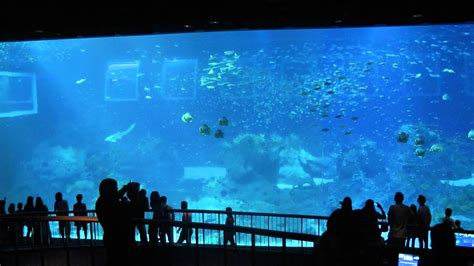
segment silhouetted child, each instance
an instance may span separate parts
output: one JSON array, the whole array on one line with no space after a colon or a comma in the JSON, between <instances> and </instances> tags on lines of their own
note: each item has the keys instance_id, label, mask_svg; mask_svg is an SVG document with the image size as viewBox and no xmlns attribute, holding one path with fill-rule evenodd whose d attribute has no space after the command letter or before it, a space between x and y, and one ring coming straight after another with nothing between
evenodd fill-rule
<instances>
[{"instance_id":1,"label":"silhouetted child","mask_svg":"<svg viewBox=\"0 0 474 266\"><path fill-rule=\"evenodd\" d=\"M455 222L456 228L456 230L461 231L465 230L461 227L461 221L460 220L456 220Z\"/></svg>"},{"instance_id":2,"label":"silhouetted child","mask_svg":"<svg viewBox=\"0 0 474 266\"><path fill-rule=\"evenodd\" d=\"M57 216L69 216L68 212L69 212L68 202L67 201L63 199L63 196L61 192L56 192L55 197L54 211L57 212ZM70 223L67 221L59 221L59 231L62 239L66 238L69 239L70 237Z\"/></svg>"},{"instance_id":3,"label":"silhouetted child","mask_svg":"<svg viewBox=\"0 0 474 266\"><path fill-rule=\"evenodd\" d=\"M83 198L83 194L77 194L76 197L77 202L73 205L73 212L74 216L87 216L87 210L86 205L82 202ZM84 239L87 239L87 224L86 222L82 222L76 221L75 223L76 229L77 239L80 240L80 234L81 228L84 232Z\"/></svg>"},{"instance_id":4,"label":"silhouetted child","mask_svg":"<svg viewBox=\"0 0 474 266\"><path fill-rule=\"evenodd\" d=\"M456 226L454 220L451 218L452 214L452 209L450 208L446 208L445 211L445 217L443 217L442 222L450 225L452 229L456 229Z\"/></svg>"},{"instance_id":5,"label":"silhouetted child","mask_svg":"<svg viewBox=\"0 0 474 266\"><path fill-rule=\"evenodd\" d=\"M23 204L24 203L20 202L18 203L17 204L17 211L15 212L20 213L23 211Z\"/></svg>"},{"instance_id":6,"label":"silhouetted child","mask_svg":"<svg viewBox=\"0 0 474 266\"><path fill-rule=\"evenodd\" d=\"M225 225L226 225L226 229L224 231L224 245L227 245L227 242L230 242L230 245L235 247L236 245L234 238L235 234L235 232L233 228L235 222L232 214L232 210L231 207L227 207L226 210L226 216L227 214Z\"/></svg>"},{"instance_id":7,"label":"silhouetted child","mask_svg":"<svg viewBox=\"0 0 474 266\"><path fill-rule=\"evenodd\" d=\"M182 244L185 240L188 246L191 242L191 237L193 233L193 230L186 224L192 222L192 217L190 212L186 211L188 208L188 204L186 201L182 201L181 204L181 209L184 211L182 217L183 226L177 230L181 233L177 242L178 244Z\"/></svg>"},{"instance_id":8,"label":"silhouetted child","mask_svg":"<svg viewBox=\"0 0 474 266\"><path fill-rule=\"evenodd\" d=\"M16 210L15 209L15 205L14 203L10 203L8 209L8 214L15 214Z\"/></svg>"}]
</instances>

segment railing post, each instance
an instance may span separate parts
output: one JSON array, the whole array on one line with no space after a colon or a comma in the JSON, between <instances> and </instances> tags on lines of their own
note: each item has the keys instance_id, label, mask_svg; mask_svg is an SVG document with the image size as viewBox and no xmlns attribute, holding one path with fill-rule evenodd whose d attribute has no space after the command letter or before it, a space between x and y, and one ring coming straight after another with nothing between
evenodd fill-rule
<instances>
[{"instance_id":1,"label":"railing post","mask_svg":"<svg viewBox=\"0 0 474 266\"><path fill-rule=\"evenodd\" d=\"M43 226L41 222L42 221L38 221L39 232L40 236L39 235L40 245L40 254L41 266L44 266L45 264L44 252L43 247Z\"/></svg>"},{"instance_id":2,"label":"railing post","mask_svg":"<svg viewBox=\"0 0 474 266\"><path fill-rule=\"evenodd\" d=\"M256 262L256 253L255 255L256 251L256 246L255 235L253 232L251 235L251 244L252 242L251 251L251 265L254 266L255 266Z\"/></svg>"},{"instance_id":3,"label":"railing post","mask_svg":"<svg viewBox=\"0 0 474 266\"><path fill-rule=\"evenodd\" d=\"M69 233L67 227L70 226L69 221L64 221L64 231L63 231L65 235L65 239L64 243L66 251L66 258L67 266L69 266L71 265L70 260L70 256L69 243L68 239L69 239L68 233L70 234L70 230Z\"/></svg>"},{"instance_id":4,"label":"railing post","mask_svg":"<svg viewBox=\"0 0 474 266\"><path fill-rule=\"evenodd\" d=\"M300 218L300 233L302 234L304 230L303 229L303 218ZM304 247L303 242L301 239L301 251L303 251L303 245Z\"/></svg>"},{"instance_id":5,"label":"railing post","mask_svg":"<svg viewBox=\"0 0 474 266\"><path fill-rule=\"evenodd\" d=\"M204 228L202 229L203 233L203 245L205 245L205 230ZM205 214L206 213L202 212L202 223L205 223Z\"/></svg>"},{"instance_id":6,"label":"railing post","mask_svg":"<svg viewBox=\"0 0 474 266\"><path fill-rule=\"evenodd\" d=\"M93 222L90 222L90 240L91 248L90 246L91 254L91 265L94 266L95 264L95 251L94 247L93 232ZM85 232L85 234L84 233L86 239L87 236Z\"/></svg>"},{"instance_id":7,"label":"railing post","mask_svg":"<svg viewBox=\"0 0 474 266\"><path fill-rule=\"evenodd\" d=\"M317 265L317 240L314 240L313 245L313 265Z\"/></svg>"},{"instance_id":8,"label":"railing post","mask_svg":"<svg viewBox=\"0 0 474 266\"><path fill-rule=\"evenodd\" d=\"M218 245L221 245L221 230L218 230ZM218 215L218 222L219 226L221 224L220 219L220 213L216 214Z\"/></svg>"},{"instance_id":9,"label":"railing post","mask_svg":"<svg viewBox=\"0 0 474 266\"><path fill-rule=\"evenodd\" d=\"M195 242L196 240L195 247L195 259L196 261L195 265L198 266L200 265L199 248L199 228L197 225L195 228L196 233L195 236ZM187 238L190 239L190 237ZM186 229L181 229L184 230Z\"/></svg>"}]
</instances>

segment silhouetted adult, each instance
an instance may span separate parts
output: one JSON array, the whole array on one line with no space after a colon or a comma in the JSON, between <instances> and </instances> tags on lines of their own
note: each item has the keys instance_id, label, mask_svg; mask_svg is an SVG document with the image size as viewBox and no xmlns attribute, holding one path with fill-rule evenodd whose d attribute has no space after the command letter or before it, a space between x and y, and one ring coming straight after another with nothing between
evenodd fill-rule
<instances>
[{"instance_id":1,"label":"silhouetted adult","mask_svg":"<svg viewBox=\"0 0 474 266\"><path fill-rule=\"evenodd\" d=\"M73 205L73 212L74 216L87 216L87 209L86 205L82 202L83 198L83 194L77 194L76 197L77 202ZM77 239L80 240L80 233L81 229L83 230L84 234L84 239L87 239L87 223L85 222L80 222L76 221L75 223L76 229Z\"/></svg>"},{"instance_id":2,"label":"silhouetted adult","mask_svg":"<svg viewBox=\"0 0 474 266\"><path fill-rule=\"evenodd\" d=\"M44 244L49 245L50 243L51 237L51 233L49 223L49 221L39 221L36 225L33 230L34 234L35 243L39 243L41 242ZM35 211L39 217L48 217L48 207L44 204L42 199L41 197L37 197L35 203Z\"/></svg>"},{"instance_id":3,"label":"silhouetted adult","mask_svg":"<svg viewBox=\"0 0 474 266\"><path fill-rule=\"evenodd\" d=\"M372 199L368 199L365 204L362 210L363 215L366 216L366 223L363 225L366 229L366 233L367 241L372 243L376 243L381 241L381 231L378 224L379 219L386 219L386 215L384 210L380 203L376 203L377 207L380 211L380 214L375 208L375 204Z\"/></svg>"},{"instance_id":4,"label":"silhouetted adult","mask_svg":"<svg viewBox=\"0 0 474 266\"><path fill-rule=\"evenodd\" d=\"M167 204L167 197L165 196L161 196L160 200L163 213L163 221L169 222L173 222L175 219L174 215L173 208ZM168 239L168 244L172 245L173 241L173 228L174 227L165 225L160 227L160 233L161 243L164 244L166 243L166 236Z\"/></svg>"},{"instance_id":5,"label":"silhouetted adult","mask_svg":"<svg viewBox=\"0 0 474 266\"><path fill-rule=\"evenodd\" d=\"M227 245L227 242L230 242L230 245L234 247L236 246L235 239L235 231L233 227L234 227L235 221L232 213L232 209L231 207L227 207L226 210L226 215L227 215L225 223L226 227L225 231L224 232L224 245Z\"/></svg>"},{"instance_id":6,"label":"silhouetted adult","mask_svg":"<svg viewBox=\"0 0 474 266\"><path fill-rule=\"evenodd\" d=\"M18 232L19 227L17 222L9 222L7 223L8 231L8 242L13 243L15 243L18 239ZM10 203L8 207L8 215L11 216L15 215L16 213L15 203Z\"/></svg>"},{"instance_id":7,"label":"silhouetted adult","mask_svg":"<svg viewBox=\"0 0 474 266\"><path fill-rule=\"evenodd\" d=\"M130 205L132 213L132 217L135 219L144 219L145 211L149 208L146 204L146 194L145 197L140 196L139 189L139 183L134 182L129 184L129 188L127 192L127 196L130 200ZM147 245L147 237L145 225L142 221L135 221L134 223L139 233L140 237L141 245L143 246Z\"/></svg>"},{"instance_id":8,"label":"silhouetted adult","mask_svg":"<svg viewBox=\"0 0 474 266\"><path fill-rule=\"evenodd\" d=\"M69 216L69 208L68 203L67 201L63 199L63 196L61 192L57 192L55 195L54 211L57 212L56 216ZM66 238L69 239L70 237L70 225L69 221L60 221L58 222L59 226L59 231L62 239Z\"/></svg>"},{"instance_id":9,"label":"silhouetted adult","mask_svg":"<svg viewBox=\"0 0 474 266\"><path fill-rule=\"evenodd\" d=\"M441 223L434 226L431 230L431 244L433 255L433 261L432 265L459 265L452 261L453 258L452 253L455 247L455 243L456 243L454 231L449 223Z\"/></svg>"},{"instance_id":10,"label":"silhouetted adult","mask_svg":"<svg viewBox=\"0 0 474 266\"><path fill-rule=\"evenodd\" d=\"M419 206L417 214L417 222L419 229L418 235L419 247L422 248L428 248L428 232L430 227L432 216L429 208L426 204L426 197L423 195L419 195L417 199Z\"/></svg>"},{"instance_id":11,"label":"silhouetted adult","mask_svg":"<svg viewBox=\"0 0 474 266\"><path fill-rule=\"evenodd\" d=\"M126 266L131 265L133 252L134 240L134 227L129 203L120 200L127 191L130 185L126 185L119 190L118 190L116 180L109 178L107 178L101 181L99 188L100 195L96 202L96 211L98 219L103 229L104 233L103 239L106 252L106 265L111 266L121 265Z\"/></svg>"},{"instance_id":12,"label":"silhouetted adult","mask_svg":"<svg viewBox=\"0 0 474 266\"><path fill-rule=\"evenodd\" d=\"M0 244L7 242L8 238L8 228L7 223L1 220L0 221ZM5 211L6 203L6 198L2 199L4 200L0 200L0 215L6 215L6 209Z\"/></svg>"},{"instance_id":13,"label":"silhouetted adult","mask_svg":"<svg viewBox=\"0 0 474 266\"><path fill-rule=\"evenodd\" d=\"M34 202L34 198L32 196L28 196L27 199L23 212L25 215L29 215L31 213L35 212ZM26 237L29 238L31 237L33 230L33 225L31 222L26 222L27 230L27 232Z\"/></svg>"},{"instance_id":14,"label":"silhouetted adult","mask_svg":"<svg viewBox=\"0 0 474 266\"><path fill-rule=\"evenodd\" d=\"M357 229L355 226L355 221L352 209L352 201L350 197L345 197L341 203L341 208L337 209L330 214L327 224L327 231L323 233L319 242L321 256L319 261L323 265L345 265L351 261L355 246L355 240L359 240L356 233Z\"/></svg>"},{"instance_id":15,"label":"silhouetted adult","mask_svg":"<svg viewBox=\"0 0 474 266\"><path fill-rule=\"evenodd\" d=\"M411 212L410 219L409 217L407 228L407 232L406 247L415 247L415 241L419 234L418 226L417 221L417 209L416 205L412 204L409 207Z\"/></svg>"},{"instance_id":16,"label":"silhouetted adult","mask_svg":"<svg viewBox=\"0 0 474 266\"><path fill-rule=\"evenodd\" d=\"M391 205L389 209L388 216L388 220L390 227L389 235L388 240L389 245L397 247L404 247L407 234L407 226L411 215L411 211L409 207L403 204L404 196L401 192L397 192L394 197L395 205Z\"/></svg>"},{"instance_id":17,"label":"silhouetted adult","mask_svg":"<svg viewBox=\"0 0 474 266\"><path fill-rule=\"evenodd\" d=\"M190 245L191 241L191 237L193 233L193 232L192 228L187 224L192 222L192 218L191 213L187 212L188 206L188 205L187 201L182 201L181 204L181 209L184 211L182 215L182 220L183 224L181 228L177 229L179 230L177 231L181 233L177 242L178 244L182 244L185 240L187 245Z\"/></svg>"},{"instance_id":18,"label":"silhouetted adult","mask_svg":"<svg viewBox=\"0 0 474 266\"><path fill-rule=\"evenodd\" d=\"M18 228L18 236L19 242L23 242L23 235L25 223L24 222L20 222ZM17 205L17 209L16 214L18 215L22 215L24 212L23 208L23 204L22 202L18 202Z\"/></svg>"},{"instance_id":19,"label":"silhouetted adult","mask_svg":"<svg viewBox=\"0 0 474 266\"><path fill-rule=\"evenodd\" d=\"M160 195L158 191L152 191L150 195L150 207L153 212L153 219L160 220L163 216L163 209L161 205ZM149 236L149 240L152 246L156 246L158 243L158 228L159 228L158 224L154 223L150 224L148 232Z\"/></svg>"}]
</instances>

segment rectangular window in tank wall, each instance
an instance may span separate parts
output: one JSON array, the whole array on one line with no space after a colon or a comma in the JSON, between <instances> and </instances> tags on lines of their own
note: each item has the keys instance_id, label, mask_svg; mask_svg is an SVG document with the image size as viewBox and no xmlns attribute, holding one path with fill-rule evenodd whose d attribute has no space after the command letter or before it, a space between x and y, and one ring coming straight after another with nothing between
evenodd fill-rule
<instances>
[{"instance_id":1,"label":"rectangular window in tank wall","mask_svg":"<svg viewBox=\"0 0 474 266\"><path fill-rule=\"evenodd\" d=\"M139 62L125 62L121 63L117 63L109 64L107 70L106 74L105 95L105 101L136 101L138 97L138 78L140 77L139 70Z\"/></svg>"},{"instance_id":2,"label":"rectangular window in tank wall","mask_svg":"<svg viewBox=\"0 0 474 266\"><path fill-rule=\"evenodd\" d=\"M175 59L171 60L167 59L163 61L162 72L162 81L163 95L162 95L165 99L176 100L195 99L196 95L197 79L197 59Z\"/></svg>"},{"instance_id":3,"label":"rectangular window in tank wall","mask_svg":"<svg viewBox=\"0 0 474 266\"><path fill-rule=\"evenodd\" d=\"M15 117L24 115L35 114L38 112L37 107L37 97L36 76L32 73L8 72L0 72L0 117Z\"/></svg>"}]
</instances>

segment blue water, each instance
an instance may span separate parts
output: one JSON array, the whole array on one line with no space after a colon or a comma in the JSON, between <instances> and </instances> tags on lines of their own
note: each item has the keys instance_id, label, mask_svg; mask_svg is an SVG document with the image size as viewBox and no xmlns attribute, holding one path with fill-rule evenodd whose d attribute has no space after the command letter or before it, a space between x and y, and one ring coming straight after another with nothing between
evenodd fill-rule
<instances>
[{"instance_id":1,"label":"blue water","mask_svg":"<svg viewBox=\"0 0 474 266\"><path fill-rule=\"evenodd\" d=\"M454 218L462 220L464 228L474 228L474 189L472 177L474 170L474 141L468 138L468 132L474 128L474 89L473 85L474 27L470 24L433 26L220 32L0 43L0 113L10 114L0 118L0 196L6 195L8 202L25 201L27 196L42 196L51 210L55 192L62 191L72 207L76 193L83 193L87 206L93 208L100 180L110 175L123 184L130 180L140 182L147 191L157 190L168 197L172 206L178 207L181 200L189 200L189 208L222 209L229 205L235 210L328 215L344 196L351 196L357 209L369 198L380 201L387 211L396 191L405 192L405 204L414 204L419 193L426 195L436 224L447 206L453 208ZM410 135L407 143L397 143L398 134L403 131ZM205 123L211 128L211 135L201 135L199 129ZM117 132L123 132L122 137L113 142L105 140ZM184 123L181 118L187 111L193 116L192 122ZM221 126L217 121L224 116L229 120L229 126ZM224 138L213 137L218 128L224 132ZM425 141L421 146L413 143L417 135ZM417 147L425 151L424 157L414 154ZM33 114L14 113L20 110Z\"/></svg>"}]
</instances>

